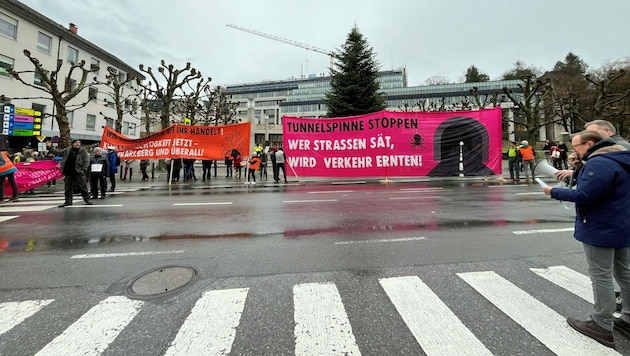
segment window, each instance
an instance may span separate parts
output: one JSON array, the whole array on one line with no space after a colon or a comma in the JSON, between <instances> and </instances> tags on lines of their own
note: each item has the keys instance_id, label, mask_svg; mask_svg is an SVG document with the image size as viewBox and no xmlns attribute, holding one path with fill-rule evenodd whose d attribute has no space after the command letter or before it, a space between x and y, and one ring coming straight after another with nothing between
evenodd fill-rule
<instances>
[{"instance_id":1,"label":"window","mask_svg":"<svg viewBox=\"0 0 630 356\"><path fill-rule=\"evenodd\" d=\"M68 78L67 79L66 85L67 84L70 86L67 88L65 88L65 90L70 91L75 90L77 86L76 84L76 80Z\"/></svg>"},{"instance_id":2,"label":"window","mask_svg":"<svg viewBox=\"0 0 630 356\"><path fill-rule=\"evenodd\" d=\"M44 86L41 75L37 72L34 72L34 79L33 84L40 86Z\"/></svg>"},{"instance_id":3,"label":"window","mask_svg":"<svg viewBox=\"0 0 630 356\"><path fill-rule=\"evenodd\" d=\"M105 117L106 122L106 126L113 129L114 127L114 122L113 118Z\"/></svg>"},{"instance_id":4,"label":"window","mask_svg":"<svg viewBox=\"0 0 630 356\"><path fill-rule=\"evenodd\" d=\"M98 74L100 67L100 62L98 59L92 58L91 59L90 69L95 72L94 73Z\"/></svg>"},{"instance_id":5,"label":"window","mask_svg":"<svg viewBox=\"0 0 630 356\"><path fill-rule=\"evenodd\" d=\"M74 127L73 126L73 120L74 112L72 111L68 111L67 114L68 123L70 128Z\"/></svg>"},{"instance_id":6,"label":"window","mask_svg":"<svg viewBox=\"0 0 630 356\"><path fill-rule=\"evenodd\" d=\"M95 129L96 116L94 115L88 114L86 118L86 130L89 130L94 131Z\"/></svg>"},{"instance_id":7,"label":"window","mask_svg":"<svg viewBox=\"0 0 630 356\"><path fill-rule=\"evenodd\" d=\"M16 39L17 33L17 27L18 23L17 20L4 14L0 12L0 33L13 39Z\"/></svg>"},{"instance_id":8,"label":"window","mask_svg":"<svg viewBox=\"0 0 630 356\"><path fill-rule=\"evenodd\" d=\"M130 125L129 122L125 121L123 121L122 128L123 132L121 132L125 135L129 135L129 129Z\"/></svg>"},{"instance_id":9,"label":"window","mask_svg":"<svg viewBox=\"0 0 630 356\"><path fill-rule=\"evenodd\" d=\"M119 72L118 75L118 83L122 83L125 82L126 78L127 78L127 74L123 72Z\"/></svg>"},{"instance_id":10,"label":"window","mask_svg":"<svg viewBox=\"0 0 630 356\"><path fill-rule=\"evenodd\" d=\"M39 31L38 36L38 40L37 49L45 53L50 54L51 50L52 42L52 37L49 36Z\"/></svg>"},{"instance_id":11,"label":"window","mask_svg":"<svg viewBox=\"0 0 630 356\"><path fill-rule=\"evenodd\" d=\"M10 76L10 73L13 69L14 63L14 59L0 54L0 76Z\"/></svg>"},{"instance_id":12,"label":"window","mask_svg":"<svg viewBox=\"0 0 630 356\"><path fill-rule=\"evenodd\" d=\"M133 123L129 123L129 126L128 135L135 136L136 134L136 130L137 124Z\"/></svg>"},{"instance_id":13,"label":"window","mask_svg":"<svg viewBox=\"0 0 630 356\"><path fill-rule=\"evenodd\" d=\"M98 89L94 87L89 87L88 96L89 100L94 101L96 101L98 92Z\"/></svg>"},{"instance_id":14,"label":"window","mask_svg":"<svg viewBox=\"0 0 630 356\"><path fill-rule=\"evenodd\" d=\"M124 109L126 110L130 110L131 108L131 100L129 99L125 99L124 105Z\"/></svg>"},{"instance_id":15,"label":"window","mask_svg":"<svg viewBox=\"0 0 630 356\"><path fill-rule=\"evenodd\" d=\"M67 61L73 64L78 64L78 57L79 53L78 50L72 47L68 46L67 51Z\"/></svg>"}]
</instances>

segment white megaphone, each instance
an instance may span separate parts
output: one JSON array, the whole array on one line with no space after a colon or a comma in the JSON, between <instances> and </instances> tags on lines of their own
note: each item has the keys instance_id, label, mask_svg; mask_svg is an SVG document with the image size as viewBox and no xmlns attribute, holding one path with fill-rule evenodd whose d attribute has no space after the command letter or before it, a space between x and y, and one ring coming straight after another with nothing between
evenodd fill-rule
<instances>
[{"instance_id":1,"label":"white megaphone","mask_svg":"<svg viewBox=\"0 0 630 356\"><path fill-rule=\"evenodd\" d=\"M534 174L537 176L544 176L555 177L555 173L559 171L551 165L545 160L539 160L535 165L534 170Z\"/></svg>"}]
</instances>

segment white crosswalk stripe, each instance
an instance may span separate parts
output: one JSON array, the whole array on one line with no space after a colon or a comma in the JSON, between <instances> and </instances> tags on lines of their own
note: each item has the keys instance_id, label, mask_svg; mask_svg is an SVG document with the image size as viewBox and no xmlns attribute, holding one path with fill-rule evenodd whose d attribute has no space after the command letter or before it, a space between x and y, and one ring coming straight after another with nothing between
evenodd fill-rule
<instances>
[{"instance_id":1,"label":"white crosswalk stripe","mask_svg":"<svg viewBox=\"0 0 630 356\"><path fill-rule=\"evenodd\" d=\"M129 299L124 296L112 296L104 299L73 322L69 320L66 330L58 330L54 323L38 323L38 314L49 308L60 308L51 299L0 302L0 347L7 346L2 336L22 332L18 326L28 320L31 327L46 325L49 338L35 355L100 355L106 351L126 329L131 329L130 322L138 327L151 309L151 303ZM483 338L480 329L472 331L429 284L418 276L381 277L378 282L385 293L379 298L392 307L393 316L401 318L396 322L410 331L411 344L417 345L426 355L491 355L494 348L484 344L492 338ZM291 320L293 329L292 343L284 353L299 355L350 355L373 354L375 350L361 343L369 339L365 327L361 328L362 338L355 338L356 326L346 310L347 303L361 303L354 299L364 293L358 289L340 293L335 282L293 284L291 297L293 301L292 312L279 317ZM553 353L559 355L619 355L616 350L606 347L572 329L566 322L566 317L555 311L509 280L493 271L456 273L466 290L489 301L488 308L495 308L518 325ZM251 288L205 290L186 314L182 314L180 321L172 325L172 334L157 350L165 355L229 355L244 339L238 335L249 320L245 306L256 301L256 297L249 297ZM589 277L565 266L553 266L545 268L524 268L522 273L530 273L563 289L584 300L593 303ZM264 352L240 347L238 354ZM246 340L256 346L256 340ZM367 305L352 309L374 307ZM139 313L145 313L142 318L136 317ZM119 344L115 350L122 350Z\"/></svg>"},{"instance_id":2,"label":"white crosswalk stripe","mask_svg":"<svg viewBox=\"0 0 630 356\"><path fill-rule=\"evenodd\" d=\"M134 317L138 313L143 302L129 299L121 296L116 296L107 298L91 309L78 320L36 354L41 356L56 355L62 356L69 355L100 355Z\"/></svg>"},{"instance_id":3,"label":"white crosswalk stripe","mask_svg":"<svg viewBox=\"0 0 630 356\"><path fill-rule=\"evenodd\" d=\"M293 288L294 298L294 312L295 328L294 332L296 341L295 350L295 355L360 355L360 352L338 291L334 284L327 283L321 284L315 283L297 285Z\"/></svg>"},{"instance_id":4,"label":"white crosswalk stripe","mask_svg":"<svg viewBox=\"0 0 630 356\"><path fill-rule=\"evenodd\" d=\"M413 276L380 279L382 286L420 345L427 354L434 355L461 355L465 354L478 355L491 355L491 353L438 297L432 292L430 288L417 277Z\"/></svg>"},{"instance_id":5,"label":"white crosswalk stripe","mask_svg":"<svg viewBox=\"0 0 630 356\"><path fill-rule=\"evenodd\" d=\"M578 349L585 355L619 355L615 351L589 338L582 335L568 326L565 317L557 313L493 271L459 273L458 276L464 280L488 300L558 355L575 356Z\"/></svg>"},{"instance_id":6,"label":"white crosswalk stripe","mask_svg":"<svg viewBox=\"0 0 630 356\"><path fill-rule=\"evenodd\" d=\"M205 292L193 308L189 316L180 329L175 339L167 351L165 355L229 355L244 306L247 295L248 289L216 290Z\"/></svg>"},{"instance_id":7,"label":"white crosswalk stripe","mask_svg":"<svg viewBox=\"0 0 630 356\"><path fill-rule=\"evenodd\" d=\"M14 302L0 303L0 336L22 322L29 317L53 301L54 300L27 300L29 301Z\"/></svg>"}]
</instances>

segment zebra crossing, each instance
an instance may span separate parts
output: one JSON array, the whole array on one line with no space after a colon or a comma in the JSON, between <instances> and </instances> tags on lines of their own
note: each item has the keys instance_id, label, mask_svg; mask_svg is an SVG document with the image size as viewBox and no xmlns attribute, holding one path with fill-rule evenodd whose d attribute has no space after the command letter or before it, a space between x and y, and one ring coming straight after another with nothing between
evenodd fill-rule
<instances>
[{"instance_id":1,"label":"zebra crossing","mask_svg":"<svg viewBox=\"0 0 630 356\"><path fill-rule=\"evenodd\" d=\"M21 217L16 214L32 212L39 212L54 208L63 203L65 200L63 191L56 191L49 194L39 196L21 195L18 202L10 202L0 205L0 223ZM130 192L138 191L142 187L125 187L113 192L108 192L109 197ZM88 207L93 208L103 206L103 204L97 204L90 206L83 205L80 196L75 196L74 199L78 204L71 206L74 208Z\"/></svg>"},{"instance_id":2,"label":"zebra crossing","mask_svg":"<svg viewBox=\"0 0 630 356\"><path fill-rule=\"evenodd\" d=\"M464 322L419 275L378 278L385 303L390 303L398 314L391 317L401 318L417 346L427 355L495 355L480 331ZM355 335L352 315L347 314L347 303L355 302L355 296L342 295L334 282L294 283L291 292L292 305L285 317L291 319L293 344L283 354L306 355L369 355L375 353L364 343L367 335ZM602 345L570 328L566 322L567 315L562 315L495 271L479 271L455 273L456 277L471 288L470 293L476 293L543 345L551 353L558 355L620 355L618 351ZM183 322L171 326L173 335L160 349L163 355L229 355L240 340L239 333L248 321L248 298L255 287L205 290L185 314ZM46 323L50 339L35 355L102 355L133 323L137 328L139 321L133 322L143 310L152 306L150 302L130 299L124 296L110 296L100 301L62 331L55 324ZM11 341L3 338L13 329L55 304L54 298L0 302L0 355L4 346L19 351L19 345L10 345ZM528 268L534 278L539 278L576 295L576 299L593 303L589 277L565 266L553 266L545 268ZM238 354L260 354L259 351L240 348ZM248 340L250 344L256 344L256 340ZM397 345L388 345L395 351ZM623 336L617 335L618 343ZM363 291L354 291L358 296Z\"/></svg>"}]
</instances>

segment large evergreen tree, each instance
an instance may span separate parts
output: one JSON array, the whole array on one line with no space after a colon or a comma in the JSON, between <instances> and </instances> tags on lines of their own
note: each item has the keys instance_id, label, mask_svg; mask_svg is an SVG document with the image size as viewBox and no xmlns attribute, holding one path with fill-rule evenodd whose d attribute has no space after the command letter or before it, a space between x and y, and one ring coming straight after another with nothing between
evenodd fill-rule
<instances>
[{"instance_id":1,"label":"large evergreen tree","mask_svg":"<svg viewBox=\"0 0 630 356\"><path fill-rule=\"evenodd\" d=\"M367 41L354 25L345 43L335 58L335 67L331 69L331 91L326 94L327 112L327 117L334 117L351 116L375 112L385 109L386 105L383 94L379 92L380 85L377 81L378 73L378 64L374 58L374 54Z\"/></svg>"}]
</instances>

